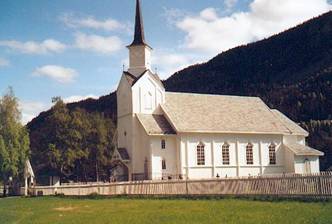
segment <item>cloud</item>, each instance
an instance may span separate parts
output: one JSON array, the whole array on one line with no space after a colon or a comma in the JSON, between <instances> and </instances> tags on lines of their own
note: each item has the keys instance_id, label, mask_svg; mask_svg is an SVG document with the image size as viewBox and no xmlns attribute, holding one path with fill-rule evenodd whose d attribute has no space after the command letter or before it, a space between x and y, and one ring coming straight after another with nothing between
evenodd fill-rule
<instances>
[{"instance_id":1,"label":"cloud","mask_svg":"<svg viewBox=\"0 0 332 224\"><path fill-rule=\"evenodd\" d=\"M13 50L16 50L23 53L28 54L39 54L54 53L58 53L62 52L66 49L66 45L65 45L58 41L53 39L47 39L42 42L38 42L32 41L22 42L14 40L0 40L0 46L8 47L9 48Z\"/></svg>"},{"instance_id":2,"label":"cloud","mask_svg":"<svg viewBox=\"0 0 332 224\"><path fill-rule=\"evenodd\" d=\"M237 46L265 38L299 24L307 20L319 15L332 9L332 6L325 0L262 0L255 0L250 4L248 12L238 12L234 13L229 16L219 16L216 9L212 8L208 8L200 12L200 14L195 16L188 15L183 18L178 19L176 26L180 29L185 32L186 36L184 42L185 48L211 54L219 53ZM229 1L227 4L231 5L232 1Z\"/></svg>"},{"instance_id":3,"label":"cloud","mask_svg":"<svg viewBox=\"0 0 332 224\"><path fill-rule=\"evenodd\" d=\"M0 67L5 67L10 65L10 63L7 59L3 58L0 57Z\"/></svg>"},{"instance_id":4,"label":"cloud","mask_svg":"<svg viewBox=\"0 0 332 224\"><path fill-rule=\"evenodd\" d=\"M214 8L208 8L204 9L204 10L200 12L200 18L202 18L204 20L213 22L214 21L218 19L218 17L217 10Z\"/></svg>"},{"instance_id":5,"label":"cloud","mask_svg":"<svg viewBox=\"0 0 332 224\"><path fill-rule=\"evenodd\" d=\"M224 5L225 5L227 10L230 10L237 4L238 0L224 0Z\"/></svg>"},{"instance_id":6,"label":"cloud","mask_svg":"<svg viewBox=\"0 0 332 224\"><path fill-rule=\"evenodd\" d=\"M111 36L107 37L96 35L89 35L82 33L77 33L75 36L75 47L80 48L78 49L93 51L98 53L107 54L111 54L116 52L122 49L122 41L116 36Z\"/></svg>"},{"instance_id":7,"label":"cloud","mask_svg":"<svg viewBox=\"0 0 332 224\"><path fill-rule=\"evenodd\" d=\"M159 76L162 80L167 78L176 72L187 67L195 62L199 60L197 56L189 54L181 53L170 52L167 50L157 50L152 56L152 64L157 66L158 71L157 72Z\"/></svg>"},{"instance_id":8,"label":"cloud","mask_svg":"<svg viewBox=\"0 0 332 224\"><path fill-rule=\"evenodd\" d=\"M99 97L92 94L89 95L83 96L79 95L75 95L64 98L63 99L64 102L67 103L79 102L79 101L91 98L93 99L97 99Z\"/></svg>"},{"instance_id":9,"label":"cloud","mask_svg":"<svg viewBox=\"0 0 332 224\"><path fill-rule=\"evenodd\" d=\"M29 122L43 111L44 111L50 108L51 106L51 104L45 104L41 102L33 101L20 101L19 104L19 109L21 110L22 114L22 118L21 120L22 124L26 124Z\"/></svg>"},{"instance_id":10,"label":"cloud","mask_svg":"<svg viewBox=\"0 0 332 224\"><path fill-rule=\"evenodd\" d=\"M76 76L78 76L78 73L73 69L55 65L45 65L47 66L40 67L36 69L35 70L33 73L34 76L47 77L52 79L60 83L68 83L73 81Z\"/></svg>"},{"instance_id":11,"label":"cloud","mask_svg":"<svg viewBox=\"0 0 332 224\"><path fill-rule=\"evenodd\" d=\"M60 19L67 27L74 28L88 28L92 29L109 31L120 30L124 30L128 29L127 25L120 22L111 18L110 18L103 20L98 20L91 16L84 17L78 18L71 14L66 13L61 16L60 15Z\"/></svg>"},{"instance_id":12,"label":"cloud","mask_svg":"<svg viewBox=\"0 0 332 224\"><path fill-rule=\"evenodd\" d=\"M179 20L185 17L191 15L188 12L181 9L174 8L170 8L164 7L163 10L164 11L162 15L166 20L167 20L168 24L172 25L176 24Z\"/></svg>"},{"instance_id":13,"label":"cloud","mask_svg":"<svg viewBox=\"0 0 332 224\"><path fill-rule=\"evenodd\" d=\"M35 101L19 101L19 108L22 114L21 122L25 125L42 112L47 110L51 108L53 104L51 103L46 103ZM97 99L98 97L92 94L84 96L82 96L76 95L63 98L64 103L69 103L76 102L90 98Z\"/></svg>"}]
</instances>

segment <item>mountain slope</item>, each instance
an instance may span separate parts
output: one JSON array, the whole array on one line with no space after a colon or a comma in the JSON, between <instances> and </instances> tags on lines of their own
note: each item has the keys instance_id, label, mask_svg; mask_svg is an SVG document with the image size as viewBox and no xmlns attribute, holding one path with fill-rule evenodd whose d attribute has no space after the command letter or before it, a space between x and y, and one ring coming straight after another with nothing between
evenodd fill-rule
<instances>
[{"instance_id":1,"label":"mountain slope","mask_svg":"<svg viewBox=\"0 0 332 224\"><path fill-rule=\"evenodd\" d=\"M200 93L257 96L261 97L270 107L278 109L294 120L301 123L311 134L309 141L310 145L325 152L326 156L322 160L322 168L325 169L332 165L332 122L328 121L332 119L332 11L282 33L261 41L232 49L217 56L206 63L192 66L176 73L164 82L167 91L190 92ZM97 100L87 100L68 105L70 109L80 107L92 112L97 111L102 112L116 120L116 100L115 93L110 94ZM32 150L37 142L33 142L33 133L38 131L38 127L43 124L44 119L49 113L45 112L27 124L31 134Z\"/></svg>"}]
</instances>

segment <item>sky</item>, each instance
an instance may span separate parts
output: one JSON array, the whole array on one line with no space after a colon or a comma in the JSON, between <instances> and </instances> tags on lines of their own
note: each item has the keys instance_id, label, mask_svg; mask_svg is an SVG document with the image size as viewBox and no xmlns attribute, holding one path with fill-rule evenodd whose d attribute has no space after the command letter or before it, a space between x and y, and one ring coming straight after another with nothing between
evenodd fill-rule
<instances>
[{"instance_id":1,"label":"sky","mask_svg":"<svg viewBox=\"0 0 332 224\"><path fill-rule=\"evenodd\" d=\"M116 89L123 70L128 68L128 51L125 47L132 42L133 37L135 0L56 0L52 1L38 0L0 0L0 95L4 94L9 86L13 87L15 93L19 100L20 108L22 112L22 123L26 123L43 111L49 109L52 105L51 100L55 95L63 98L65 102L74 102L90 97L95 98L108 94ZM190 65L206 61L218 54L234 47L263 39L292 27L332 9L332 0L141 0L146 40L153 49L152 67L159 75L161 79L165 79L177 71Z\"/></svg>"}]
</instances>

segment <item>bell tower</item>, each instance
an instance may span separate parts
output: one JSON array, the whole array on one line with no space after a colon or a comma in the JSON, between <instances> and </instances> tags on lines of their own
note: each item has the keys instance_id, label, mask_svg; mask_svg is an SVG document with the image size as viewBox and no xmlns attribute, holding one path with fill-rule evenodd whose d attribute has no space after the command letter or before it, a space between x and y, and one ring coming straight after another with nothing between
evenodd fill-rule
<instances>
[{"instance_id":1,"label":"bell tower","mask_svg":"<svg viewBox=\"0 0 332 224\"><path fill-rule=\"evenodd\" d=\"M142 74L145 70L151 69L151 53L152 49L145 41L144 28L141 8L141 4L140 0L136 0L136 5L135 28L134 41L128 46L127 47L129 50L129 67L128 72L137 77Z\"/></svg>"}]
</instances>

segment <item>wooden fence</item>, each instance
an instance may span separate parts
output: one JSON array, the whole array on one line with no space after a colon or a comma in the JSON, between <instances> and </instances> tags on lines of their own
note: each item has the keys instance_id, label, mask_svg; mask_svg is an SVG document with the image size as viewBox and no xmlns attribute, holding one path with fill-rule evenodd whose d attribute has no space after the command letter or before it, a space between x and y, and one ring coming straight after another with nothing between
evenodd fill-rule
<instances>
[{"instance_id":1,"label":"wooden fence","mask_svg":"<svg viewBox=\"0 0 332 224\"><path fill-rule=\"evenodd\" d=\"M202 180L176 180L154 181L147 181L114 183L78 185L52 186L36 186L30 190L32 195L50 195L61 194L75 196L82 196L96 193L102 195L108 195L112 196L121 195L206 195L218 195L222 196L231 195L242 196L240 195L253 196L257 195L264 196L291 197L295 196L328 198L332 198L332 172L323 172L318 174L301 175L295 174L290 174L274 176L235 178L214 179Z\"/></svg>"}]
</instances>

